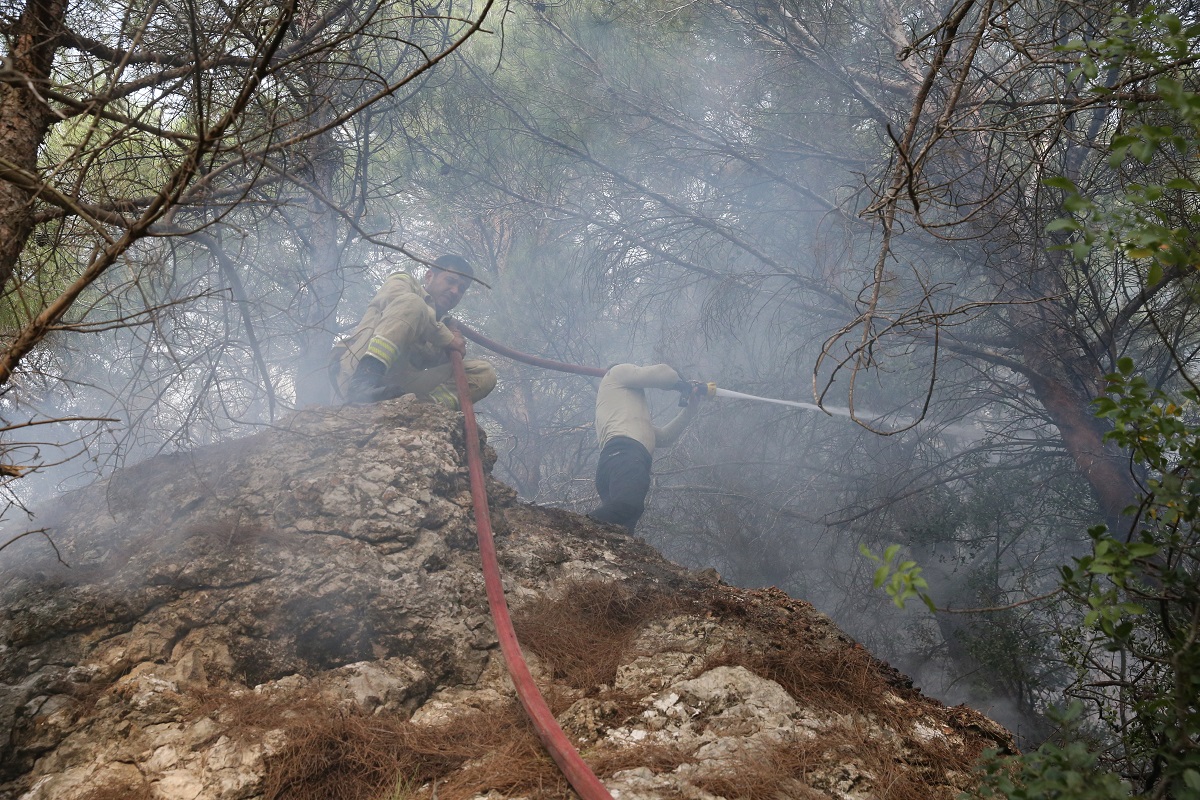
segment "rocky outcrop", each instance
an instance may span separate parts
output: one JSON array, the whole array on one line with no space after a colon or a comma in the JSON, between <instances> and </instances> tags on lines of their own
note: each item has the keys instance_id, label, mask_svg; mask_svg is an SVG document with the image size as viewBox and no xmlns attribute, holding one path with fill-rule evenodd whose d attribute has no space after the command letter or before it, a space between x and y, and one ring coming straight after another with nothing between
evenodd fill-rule
<instances>
[{"instance_id":1,"label":"rocky outcrop","mask_svg":"<svg viewBox=\"0 0 1200 800\"><path fill-rule=\"evenodd\" d=\"M45 520L56 549L31 535L0 552L0 800L372 798L571 797L518 710L497 646L479 570L459 416L404 398L371 407L311 410L254 437L146 462L62 499ZM971 765L986 747L1008 746L1008 733L974 711L941 706L863 650L807 604L775 590L741 590L670 564L638 540L572 513L520 504L510 489L492 481L489 494L508 600L530 665L559 721L615 798L950 798L972 786Z\"/></svg>"}]
</instances>

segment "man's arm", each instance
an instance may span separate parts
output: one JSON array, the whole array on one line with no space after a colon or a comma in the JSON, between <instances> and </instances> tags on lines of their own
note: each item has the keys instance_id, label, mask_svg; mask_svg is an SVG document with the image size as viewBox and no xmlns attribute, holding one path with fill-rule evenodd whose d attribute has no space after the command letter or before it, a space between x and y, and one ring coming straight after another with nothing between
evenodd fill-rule
<instances>
[{"instance_id":1,"label":"man's arm","mask_svg":"<svg viewBox=\"0 0 1200 800\"><path fill-rule=\"evenodd\" d=\"M632 364L617 364L607 373L622 386L633 389L651 389L672 390L681 379L675 369L666 364L658 364L644 367Z\"/></svg>"},{"instance_id":2,"label":"man's arm","mask_svg":"<svg viewBox=\"0 0 1200 800\"><path fill-rule=\"evenodd\" d=\"M448 328L452 335L452 340L448 343L444 345L444 349L457 351L461 355L465 355L465 338L454 319L449 317L445 317L443 322L439 323Z\"/></svg>"},{"instance_id":3,"label":"man's arm","mask_svg":"<svg viewBox=\"0 0 1200 800\"><path fill-rule=\"evenodd\" d=\"M409 290L403 285L399 285L387 296L368 351L373 356L390 368L403 353L409 353L415 346L428 342L440 348L453 344L456 335L444 324L436 320L434 312L421 295Z\"/></svg>"},{"instance_id":4,"label":"man's arm","mask_svg":"<svg viewBox=\"0 0 1200 800\"><path fill-rule=\"evenodd\" d=\"M663 428L654 427L656 446L661 447L667 447L674 444L684 429L697 415L701 401L698 396L693 395L689 399L687 407L679 413Z\"/></svg>"}]
</instances>

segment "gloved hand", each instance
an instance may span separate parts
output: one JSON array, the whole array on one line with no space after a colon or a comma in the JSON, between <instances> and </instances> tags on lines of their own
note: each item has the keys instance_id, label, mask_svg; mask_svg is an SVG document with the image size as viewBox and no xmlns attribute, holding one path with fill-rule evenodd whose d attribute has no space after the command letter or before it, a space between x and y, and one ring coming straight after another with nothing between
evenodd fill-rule
<instances>
[{"instance_id":1,"label":"gloved hand","mask_svg":"<svg viewBox=\"0 0 1200 800\"><path fill-rule=\"evenodd\" d=\"M688 406L692 398L701 399L707 396L707 384L700 381L691 381L681 380L672 388L680 392L680 396L678 406L683 407Z\"/></svg>"},{"instance_id":2,"label":"gloved hand","mask_svg":"<svg viewBox=\"0 0 1200 800\"><path fill-rule=\"evenodd\" d=\"M453 328L453 340L445 346L445 350L452 350L456 351L461 355L465 355L465 339L462 333L457 328Z\"/></svg>"}]
</instances>

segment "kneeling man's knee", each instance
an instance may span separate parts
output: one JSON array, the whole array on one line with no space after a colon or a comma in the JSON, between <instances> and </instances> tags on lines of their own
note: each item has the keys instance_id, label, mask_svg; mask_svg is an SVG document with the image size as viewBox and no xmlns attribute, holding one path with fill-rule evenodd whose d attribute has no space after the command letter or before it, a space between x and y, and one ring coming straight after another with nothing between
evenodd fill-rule
<instances>
[{"instance_id":1,"label":"kneeling man's knee","mask_svg":"<svg viewBox=\"0 0 1200 800\"><path fill-rule=\"evenodd\" d=\"M477 401L491 393L497 385L498 376L495 370L489 362L477 359L473 359L463 364L467 369L468 381L472 390L472 400Z\"/></svg>"}]
</instances>

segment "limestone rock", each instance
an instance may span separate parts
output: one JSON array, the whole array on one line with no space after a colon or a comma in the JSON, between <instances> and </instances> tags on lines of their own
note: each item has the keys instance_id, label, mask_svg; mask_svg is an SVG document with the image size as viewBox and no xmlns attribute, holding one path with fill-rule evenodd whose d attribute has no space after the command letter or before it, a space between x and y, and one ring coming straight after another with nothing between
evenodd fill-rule
<instances>
[{"instance_id":1,"label":"limestone rock","mask_svg":"<svg viewBox=\"0 0 1200 800\"><path fill-rule=\"evenodd\" d=\"M62 497L44 520L62 557L31 536L0 553L0 800L91 800L102 797L220 800L327 797L333 784L346 797L567 797L570 793L520 715L489 616L472 518L460 415L404 398L371 407L308 410L255 437L146 461L90 488ZM772 589L746 590L725 586L712 570L689 574L624 532L567 512L520 504L510 488L489 480L489 494L506 594L532 671L564 730L618 798L873 797L878 787L906 785L923 796L949 798L969 786L972 761L985 747L1010 744L1004 729L966 708L949 709L919 694L904 677L874 659L809 605Z\"/></svg>"}]
</instances>

